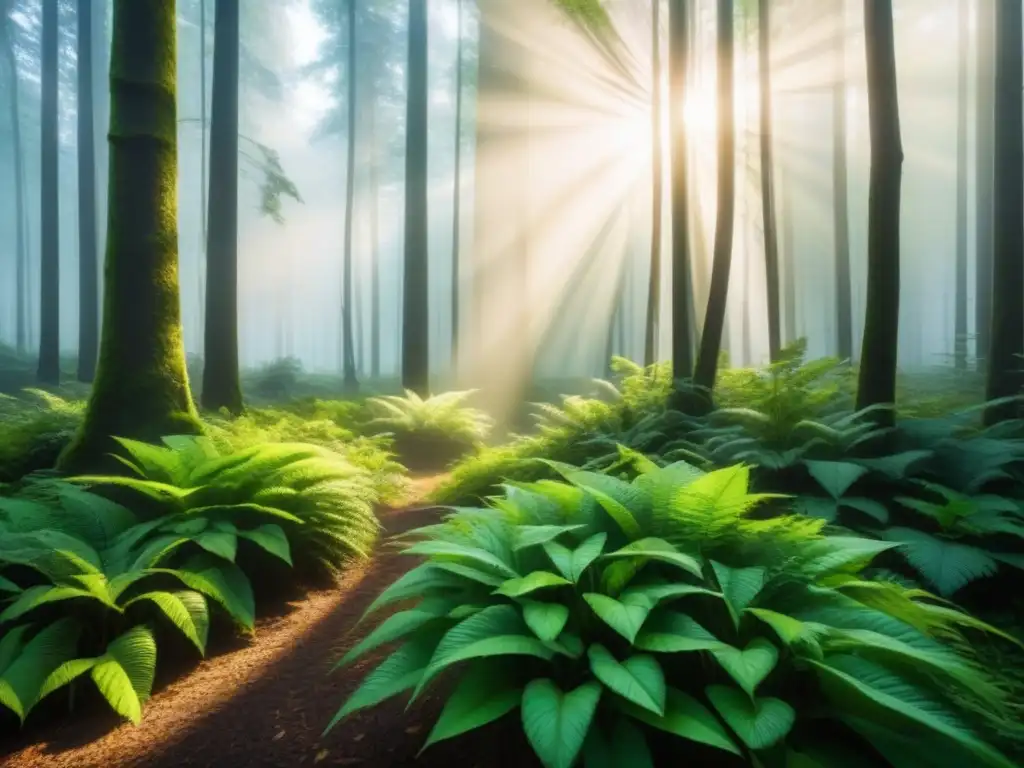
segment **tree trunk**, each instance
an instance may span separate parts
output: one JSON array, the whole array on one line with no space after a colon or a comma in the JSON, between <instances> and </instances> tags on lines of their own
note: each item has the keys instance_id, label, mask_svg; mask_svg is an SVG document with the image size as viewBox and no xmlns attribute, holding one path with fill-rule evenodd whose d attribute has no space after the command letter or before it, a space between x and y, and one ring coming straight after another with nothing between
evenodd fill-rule
<instances>
[{"instance_id":1,"label":"tree trunk","mask_svg":"<svg viewBox=\"0 0 1024 768\"><path fill-rule=\"evenodd\" d=\"M1024 354L1024 312L1021 305L1024 294L1024 221L1021 216L1024 205L1024 148L1021 137L1024 133L1022 57L1022 7L1019 0L996 0L995 142L992 325L986 396L989 400L1021 394L1022 382L1020 354ZM988 424L1015 417L1021 409L1015 403L986 409L985 420Z\"/></svg>"},{"instance_id":2,"label":"tree trunk","mask_svg":"<svg viewBox=\"0 0 1024 768\"><path fill-rule=\"evenodd\" d=\"M983 370L990 352L990 332L992 321L993 265L994 195L995 151L994 147L995 119L995 86L996 0L977 0L976 29L977 102L975 151L976 155L976 246L975 269L976 274L975 299L975 353L978 369Z\"/></svg>"},{"instance_id":3,"label":"tree trunk","mask_svg":"<svg viewBox=\"0 0 1024 768\"><path fill-rule=\"evenodd\" d=\"M959 0L957 116L957 162L956 241L954 362L956 370L966 370L968 337L967 318L967 265L968 261L967 240L968 231L967 212L968 185L967 150L967 123L968 101L967 85L969 52L969 19L968 0Z\"/></svg>"},{"instance_id":4,"label":"tree trunk","mask_svg":"<svg viewBox=\"0 0 1024 768\"><path fill-rule=\"evenodd\" d=\"M693 349L692 326L690 317L692 296L689 233L689 203L687 179L688 164L686 127L681 109L671 109L670 113L672 173L671 183L672 243L672 358L673 380L689 379L692 374ZM689 49L690 4L684 0L670 0L669 65L670 91L670 104L684 104L686 91Z\"/></svg>"},{"instance_id":5,"label":"tree trunk","mask_svg":"<svg viewBox=\"0 0 1024 768\"><path fill-rule=\"evenodd\" d=\"M13 22L8 15L0 20L3 26L2 55L9 74L8 93L8 108L12 134L12 149L14 173L16 229L15 324L15 342L18 353L26 353L29 344L27 298L28 294L28 254L26 232L27 223L25 207L25 176L20 113L20 79L14 52Z\"/></svg>"},{"instance_id":6,"label":"tree trunk","mask_svg":"<svg viewBox=\"0 0 1024 768\"><path fill-rule=\"evenodd\" d=\"M197 301L199 327L205 327L206 286L208 223L207 215L208 173L208 147L207 138L208 124L207 99L207 0L200 0L200 131L201 145L200 168L200 241L197 259Z\"/></svg>"},{"instance_id":7,"label":"tree trunk","mask_svg":"<svg viewBox=\"0 0 1024 768\"><path fill-rule=\"evenodd\" d=\"M846 69L846 55L845 0L836 0L835 34L836 38L835 63L836 70L832 96L833 116L833 210L836 310L837 355L842 359L853 359L853 332L848 193L847 126L846 95L847 82ZM864 0L869 3L874 0Z\"/></svg>"},{"instance_id":8,"label":"tree trunk","mask_svg":"<svg viewBox=\"0 0 1024 768\"><path fill-rule=\"evenodd\" d=\"M93 2L79 6L77 13L78 71L78 191L79 259L79 332L77 374L79 381L90 382L94 379L99 344L98 279L96 181L93 92Z\"/></svg>"},{"instance_id":9,"label":"tree trunk","mask_svg":"<svg viewBox=\"0 0 1024 768\"><path fill-rule=\"evenodd\" d=\"M870 142L871 146L868 215L868 263L866 313L858 380L857 409L863 409L876 404L895 404L900 290L900 213L903 152L901 138L892 7L892 0L864 0L864 19ZM881 424L891 424L894 418L893 411L883 412L877 418Z\"/></svg>"},{"instance_id":10,"label":"tree trunk","mask_svg":"<svg viewBox=\"0 0 1024 768\"><path fill-rule=\"evenodd\" d=\"M796 318L797 304L795 243L793 197L788 177L782 172L780 182L780 193L782 200L781 214L782 226L782 259L784 263L782 267L782 275L785 285L784 295L785 301L785 345L792 345L798 338Z\"/></svg>"},{"instance_id":11,"label":"tree trunk","mask_svg":"<svg viewBox=\"0 0 1024 768\"><path fill-rule=\"evenodd\" d=\"M769 346L770 360L774 362L778 359L781 346L779 253L775 203L772 116L772 85L770 64L771 18L769 0L759 0L759 37L760 115L760 167L764 247L766 270Z\"/></svg>"},{"instance_id":12,"label":"tree trunk","mask_svg":"<svg viewBox=\"0 0 1024 768\"><path fill-rule=\"evenodd\" d=\"M40 221L41 233L40 256L40 329L37 377L42 384L58 384L60 380L60 331L59 197L58 158L59 153L58 122L58 0L44 0L42 7L41 49L42 53L40 139L41 145L40 188L41 194Z\"/></svg>"},{"instance_id":13,"label":"tree trunk","mask_svg":"<svg viewBox=\"0 0 1024 768\"><path fill-rule=\"evenodd\" d=\"M717 147L718 175L718 199L712 272L708 301L694 377L694 383L708 392L713 391L726 315L733 246L735 195L735 130L734 107L734 29L733 0L717 0L717 52L718 56L717 79L718 138Z\"/></svg>"},{"instance_id":14,"label":"tree trunk","mask_svg":"<svg viewBox=\"0 0 1024 768\"><path fill-rule=\"evenodd\" d=\"M455 127L453 210L452 250L451 259L451 350L453 370L457 370L460 322L460 254L461 230L461 200L462 180L461 176L463 89L463 57L464 15L463 0L457 0L457 51L455 95L456 104Z\"/></svg>"},{"instance_id":15,"label":"tree trunk","mask_svg":"<svg viewBox=\"0 0 1024 768\"><path fill-rule=\"evenodd\" d=\"M424 397L429 393L428 226L428 77L428 21L426 0L409 0L406 144L405 227L402 332L402 386Z\"/></svg>"},{"instance_id":16,"label":"tree trunk","mask_svg":"<svg viewBox=\"0 0 1024 768\"><path fill-rule=\"evenodd\" d=\"M114 0L110 81L111 89L109 219L105 269L104 314L97 374L80 431L61 458L60 468L76 473L107 465L106 454L118 448L111 435L154 441L165 435L199 432L200 423L189 391L182 334L179 299L177 237L177 196L176 13L174 0Z\"/></svg>"},{"instance_id":17,"label":"tree trunk","mask_svg":"<svg viewBox=\"0 0 1024 768\"><path fill-rule=\"evenodd\" d=\"M240 383L238 329L238 168L240 0L217 0L215 8L213 78L211 100L209 225L207 247L202 404L205 409L216 411L223 408L234 414L242 413L244 407Z\"/></svg>"},{"instance_id":18,"label":"tree trunk","mask_svg":"<svg viewBox=\"0 0 1024 768\"><path fill-rule=\"evenodd\" d=\"M661 247L662 241L663 183L661 79L661 45L660 12L661 0L655 0L652 4L652 174L652 216L650 265L645 330L644 365L649 366L657 362L660 310L661 280Z\"/></svg>"},{"instance_id":19,"label":"tree trunk","mask_svg":"<svg viewBox=\"0 0 1024 768\"><path fill-rule=\"evenodd\" d=\"M376 103L375 98L369 100L369 134L373 147L369 166L370 206L369 218L370 232L371 283L370 314L370 377L375 383L381 375L381 357L380 352L381 340L380 264L379 209L380 188L379 179L379 147L376 137Z\"/></svg>"},{"instance_id":20,"label":"tree trunk","mask_svg":"<svg viewBox=\"0 0 1024 768\"><path fill-rule=\"evenodd\" d=\"M343 390L348 394L355 394L358 390L354 344L353 321L353 285L352 254L354 223L355 172L357 129L357 110L356 95L357 63L356 46L357 42L356 25L357 0L348 0L347 11L348 37L348 52L346 73L347 81L347 135L346 192L342 292L342 348Z\"/></svg>"}]
</instances>

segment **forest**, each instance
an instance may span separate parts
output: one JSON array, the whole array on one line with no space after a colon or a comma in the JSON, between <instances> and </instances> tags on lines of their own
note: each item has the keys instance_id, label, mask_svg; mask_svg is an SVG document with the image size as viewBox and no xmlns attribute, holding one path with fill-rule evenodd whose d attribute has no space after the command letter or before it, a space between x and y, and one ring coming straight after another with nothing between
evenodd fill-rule
<instances>
[{"instance_id":1,"label":"forest","mask_svg":"<svg viewBox=\"0 0 1024 768\"><path fill-rule=\"evenodd\" d=\"M1016 768L1024 754L1024 6L1010 0L0 0L0 585L0 764L14 768L297 766L629 768L682 765L764 768Z\"/></svg>"}]
</instances>

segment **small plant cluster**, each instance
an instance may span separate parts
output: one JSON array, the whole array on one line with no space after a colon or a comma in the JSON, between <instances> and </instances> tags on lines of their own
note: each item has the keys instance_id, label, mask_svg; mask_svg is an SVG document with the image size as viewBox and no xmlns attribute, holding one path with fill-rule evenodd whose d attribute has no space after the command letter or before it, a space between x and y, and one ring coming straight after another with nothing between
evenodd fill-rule
<instances>
[{"instance_id":1,"label":"small plant cluster","mask_svg":"<svg viewBox=\"0 0 1024 768\"><path fill-rule=\"evenodd\" d=\"M633 481L548 461L562 481L512 482L487 507L458 509L438 524L411 532L403 552L427 559L385 590L366 612L392 611L339 661L345 665L395 642L399 644L365 679L327 728L350 714L406 692L416 701L443 673L457 673L457 682L424 748L508 716L518 717L530 746L546 768L652 766L663 752L675 762L699 765L892 766L896 768L1015 765L994 745L995 735L1020 732L1017 715L1000 686L975 662L962 631L999 632L922 590L864 576L869 561L897 546L893 542L823 534L824 521L800 515L758 516L759 505L779 499L749 492L750 469L741 465L705 472L683 461L662 466L632 455Z\"/></svg>"},{"instance_id":2,"label":"small plant cluster","mask_svg":"<svg viewBox=\"0 0 1024 768\"><path fill-rule=\"evenodd\" d=\"M0 497L0 630L0 704L23 721L48 695L88 678L117 713L136 724L151 691L156 669L158 640L174 630L201 655L206 652L212 617L219 610L242 631L253 632L256 610L255 575L268 567L339 569L352 560L367 557L377 536L374 482L368 473L320 446L269 443L222 455L209 438L171 437L163 447L120 439L125 456L117 456L130 475L27 480L15 495Z\"/></svg>"}]
</instances>

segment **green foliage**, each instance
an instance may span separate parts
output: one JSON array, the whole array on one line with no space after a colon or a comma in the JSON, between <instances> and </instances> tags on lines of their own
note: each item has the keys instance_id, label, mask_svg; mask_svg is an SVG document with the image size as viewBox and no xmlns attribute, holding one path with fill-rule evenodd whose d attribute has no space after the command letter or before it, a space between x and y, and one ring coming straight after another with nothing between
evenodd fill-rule
<instances>
[{"instance_id":1,"label":"green foliage","mask_svg":"<svg viewBox=\"0 0 1024 768\"><path fill-rule=\"evenodd\" d=\"M84 401L67 399L43 390L25 389L18 398L0 393L0 482L12 482L33 471L52 468L61 452L70 442L81 423L84 413Z\"/></svg>"},{"instance_id":2,"label":"green foliage","mask_svg":"<svg viewBox=\"0 0 1024 768\"><path fill-rule=\"evenodd\" d=\"M766 496L748 492L749 470L740 465L706 473L689 464L646 465L632 482L551 461L564 482L511 483L488 507L456 509L442 523L412 532L403 552L427 559L387 588L368 609L369 614L414 598L415 604L387 617L340 661L345 665L386 644L401 643L363 682L330 723L410 689L415 701L445 672L457 670L459 680L426 744L454 737L518 710L534 753L547 768L653 763L649 736L656 730L673 736L672 759L695 764L830 764L912 766L1005 766L1014 764L979 735L985 729L1012 728L1014 714L1002 691L974 662L958 629L985 626L919 591L863 577L868 561L894 544L853 537L824 537L821 522L797 515L760 519L755 510Z\"/></svg>"}]
</instances>

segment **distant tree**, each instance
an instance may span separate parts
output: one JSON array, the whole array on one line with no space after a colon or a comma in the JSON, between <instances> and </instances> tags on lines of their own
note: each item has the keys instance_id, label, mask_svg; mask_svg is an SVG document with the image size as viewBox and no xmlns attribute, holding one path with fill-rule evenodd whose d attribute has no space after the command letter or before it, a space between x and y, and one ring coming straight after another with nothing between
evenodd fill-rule
<instances>
[{"instance_id":1,"label":"distant tree","mask_svg":"<svg viewBox=\"0 0 1024 768\"><path fill-rule=\"evenodd\" d=\"M58 119L58 0L42 0L42 58L40 138L41 154L41 197L40 314L40 332L37 376L40 383L57 384L60 380L60 326L59 185L58 168L59 146Z\"/></svg>"},{"instance_id":2,"label":"distant tree","mask_svg":"<svg viewBox=\"0 0 1024 768\"><path fill-rule=\"evenodd\" d=\"M769 346L770 358L773 362L777 360L781 349L779 246L777 228L775 198L773 132L773 109L771 67L771 45L772 19L769 0L759 0L758 43L760 107L760 172L763 227L763 240L766 270Z\"/></svg>"},{"instance_id":3,"label":"distant tree","mask_svg":"<svg viewBox=\"0 0 1024 768\"><path fill-rule=\"evenodd\" d=\"M968 137L967 133L969 47L969 9L967 0L959 0L958 27L957 125L956 166L957 170L955 291L954 314L954 365L959 370L967 370L968 331L967 320L968 224L967 217L968 195Z\"/></svg>"},{"instance_id":4,"label":"distant tree","mask_svg":"<svg viewBox=\"0 0 1024 768\"><path fill-rule=\"evenodd\" d=\"M94 134L94 38L93 27L97 16L106 12L105 3L88 0L77 7L77 23L78 115L77 119L78 185L79 324L77 374L79 381L91 382L95 375L99 341L99 285L96 189L96 156Z\"/></svg>"},{"instance_id":5,"label":"distant tree","mask_svg":"<svg viewBox=\"0 0 1024 768\"><path fill-rule=\"evenodd\" d=\"M652 39L651 74L652 136L652 207L651 244L645 330L644 363L649 366L657 362L658 328L660 314L662 217L664 201L662 134L662 96L661 92L662 80L660 9L662 0L654 0L652 7L651 29Z\"/></svg>"},{"instance_id":6,"label":"distant tree","mask_svg":"<svg viewBox=\"0 0 1024 768\"><path fill-rule=\"evenodd\" d=\"M847 100L846 49L846 0L834 0L835 79L832 88L832 127L833 223L835 282L836 351L841 359L850 359L854 354L848 194Z\"/></svg>"},{"instance_id":7,"label":"distant tree","mask_svg":"<svg viewBox=\"0 0 1024 768\"><path fill-rule=\"evenodd\" d=\"M348 394L355 394L358 390L358 384L353 324L354 306L353 261L354 210L355 194L357 132L357 99L358 65L357 46L358 42L357 27L357 0L347 0L347 10L348 50L346 70L347 96L347 147L342 302L342 313L343 387Z\"/></svg>"}]
</instances>

